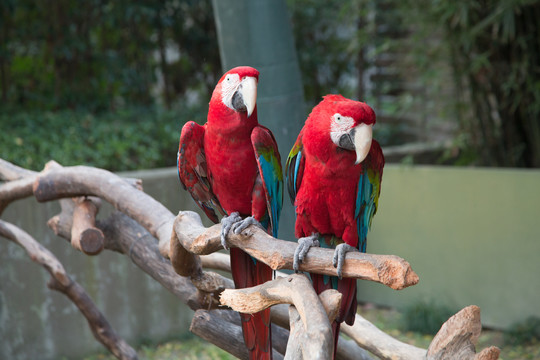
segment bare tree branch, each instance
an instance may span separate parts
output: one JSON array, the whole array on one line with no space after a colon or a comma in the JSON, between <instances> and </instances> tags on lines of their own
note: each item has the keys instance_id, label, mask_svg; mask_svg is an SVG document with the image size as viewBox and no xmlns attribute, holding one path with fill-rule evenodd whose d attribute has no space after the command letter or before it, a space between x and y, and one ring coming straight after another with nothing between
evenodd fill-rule
<instances>
[{"instance_id":1,"label":"bare tree branch","mask_svg":"<svg viewBox=\"0 0 540 360\"><path fill-rule=\"evenodd\" d=\"M76 205L73 211L73 223L71 231L71 245L78 250L83 252L88 255L97 255L104 249L104 236L101 230L95 227L96 215L99 209L101 201L99 198L91 197L83 197L74 199Z\"/></svg>"},{"instance_id":2,"label":"bare tree branch","mask_svg":"<svg viewBox=\"0 0 540 360\"><path fill-rule=\"evenodd\" d=\"M219 224L206 229L197 214L182 211L177 218L161 204L141 191L140 181L121 178L105 170L86 167L63 168L52 161L42 173L25 170L0 159L0 179L10 181L0 185L0 211L12 201L33 195L40 201L60 199L62 212L49 221L49 225L59 235L69 240L73 239L75 202L70 197L97 196L109 202L119 210L103 220L81 226L101 230L104 237L103 248L124 253L138 266L194 310L214 308L219 304L216 298L224 289L233 287L232 281L219 275L203 271L203 267L231 271L227 254L211 253L221 249ZM399 289L416 284L419 279L406 261L396 256L348 253L343 276L380 282L394 289ZM477 323L474 311L459 322L450 319L429 348L433 358L452 357L454 353L464 354L471 358L492 360L498 358L498 349L492 347L474 355L475 334L479 329L479 316ZM250 227L242 234L229 236L229 244L243 249L252 256L276 269L292 269L292 260L296 244L273 238L257 227ZM354 327L342 326L342 330L359 344L383 359L407 359L417 355L424 359L426 351L400 342L386 335L358 315ZM200 311L196 314L210 314L209 321L199 321L201 316L194 318L192 328L201 334L215 329L214 319L228 329L235 325L240 332L238 315L229 311ZM310 251L300 270L336 276L336 270L330 265L333 251L315 248ZM365 359L369 356L352 341L341 338L337 351L340 359ZM60 274L48 286L58 289L64 288L73 301L81 301L79 289L72 285L66 288L69 277L62 279L63 269L49 265L51 274ZM289 328L288 306L277 305L272 308L272 321L284 328ZM273 325L274 348L284 354L288 331ZM222 346L243 348L242 336L234 338L235 331L210 340L223 342ZM300 315L314 304L321 304L315 294L313 299L297 304ZM313 319L301 317L302 325L310 331L314 330ZM297 292L288 296L293 299L307 294ZM267 287L266 295L277 296ZM253 294L260 290L242 289ZM275 281L288 282L287 277ZM305 278L300 275L294 275L290 278ZM328 339L324 338L319 340L323 345ZM317 311L328 321L323 311ZM332 348L332 337L327 347Z\"/></svg>"},{"instance_id":3,"label":"bare tree branch","mask_svg":"<svg viewBox=\"0 0 540 360\"><path fill-rule=\"evenodd\" d=\"M409 265L404 259L391 255L378 255L357 252L348 254L343 269L343 276L379 282L397 290L416 284L419 278ZM273 238L263 230L255 226L251 226L241 234L228 234L228 245L241 248L255 258L265 263L275 270L280 269L293 269L293 260L296 243ZM179 213L175 225L175 230L183 247L191 253L201 255L210 254L222 248L220 238L221 225L216 225L205 229L197 213L185 211ZM332 266L333 251L329 249L312 248L300 266L300 270L313 273L337 276L336 269Z\"/></svg>"},{"instance_id":4,"label":"bare tree branch","mask_svg":"<svg viewBox=\"0 0 540 360\"><path fill-rule=\"evenodd\" d=\"M480 335L482 327L480 317L480 308L473 305L463 309L446 321L436 335L428 348L427 355L427 360L438 360L451 358L467 360L481 359L486 360L494 360L498 359L500 351L497 347L492 347L485 349L480 353L476 354L475 349L475 345Z\"/></svg>"},{"instance_id":5,"label":"bare tree branch","mask_svg":"<svg viewBox=\"0 0 540 360\"><path fill-rule=\"evenodd\" d=\"M279 278L254 287L234 290L228 289L221 294L221 303L241 313L256 313L278 303L284 303L293 304L300 314L305 331L305 338L303 352L307 359L329 359L333 351L333 340L332 331L328 317L324 308L307 277L302 274L294 274L284 278ZM332 305L336 306L335 301Z\"/></svg>"},{"instance_id":6,"label":"bare tree branch","mask_svg":"<svg viewBox=\"0 0 540 360\"><path fill-rule=\"evenodd\" d=\"M62 265L52 253L41 245L27 233L13 225L1 220L0 221L0 235L16 243L24 249L32 260L41 265L51 274L51 278L48 284L49 288L53 289L65 294L79 309L86 319L94 337L119 359L137 359L137 353L121 338L116 333L112 328L102 313L101 313L83 287L69 277Z\"/></svg>"}]
</instances>

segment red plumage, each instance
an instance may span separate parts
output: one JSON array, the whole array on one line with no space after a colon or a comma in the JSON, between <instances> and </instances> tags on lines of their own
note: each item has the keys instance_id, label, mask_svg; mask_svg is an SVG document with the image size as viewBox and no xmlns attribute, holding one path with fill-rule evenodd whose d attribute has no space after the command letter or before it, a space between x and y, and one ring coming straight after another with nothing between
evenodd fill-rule
<instances>
[{"instance_id":1,"label":"red plumage","mask_svg":"<svg viewBox=\"0 0 540 360\"><path fill-rule=\"evenodd\" d=\"M312 110L289 156L287 164L289 193L294 200L297 216L294 234L299 238L306 237L318 232L321 246L333 248L343 242L358 249L361 243L365 243L365 234L377 207L384 160L381 148L377 142L373 139L366 157L360 164L356 164L357 158L356 152L339 146L339 136L348 132L362 124L371 125L375 123L375 114L371 108L364 103L347 99L339 95L329 95ZM357 308L355 279L339 279L321 275L311 274L314 288L318 294L327 289L335 288L343 294L342 303L338 317L333 325L336 352L339 333L339 324L344 321L352 325ZM335 138L331 138L332 131L336 132Z\"/></svg>"},{"instance_id":2,"label":"red plumage","mask_svg":"<svg viewBox=\"0 0 540 360\"><path fill-rule=\"evenodd\" d=\"M237 211L241 217L253 216L257 220L266 224L269 232L277 228L277 220L268 214L272 212L268 191L272 186L266 182L270 180L262 174L260 155L257 151L264 151L268 158L277 157L276 164L280 164L279 154L273 137L269 130L259 125L257 119L257 110L255 104L251 103L253 112L249 114L249 99L236 99L240 90L251 85L243 80L250 78L255 84L254 92L256 97L256 84L259 74L256 69L249 67L237 67L224 74L217 84L210 101L207 122L203 127L189 121L183 128L179 148L178 161L179 175L182 183L199 205L214 222L218 221L217 212L228 215ZM272 350L270 324L270 309L254 314L241 314L244 339L252 359L271 359ZM265 264L252 258L240 249L232 248L230 252L233 279L237 288L251 287L272 279L273 270ZM280 178L275 178L276 186L281 189ZM278 176L282 177L280 167Z\"/></svg>"}]
</instances>

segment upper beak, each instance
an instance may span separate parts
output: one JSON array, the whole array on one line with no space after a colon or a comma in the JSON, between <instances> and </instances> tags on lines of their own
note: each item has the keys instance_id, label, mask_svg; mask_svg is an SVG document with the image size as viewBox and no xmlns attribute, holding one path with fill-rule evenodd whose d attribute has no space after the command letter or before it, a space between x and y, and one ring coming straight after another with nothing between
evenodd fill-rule
<instances>
[{"instance_id":1,"label":"upper beak","mask_svg":"<svg viewBox=\"0 0 540 360\"><path fill-rule=\"evenodd\" d=\"M257 91L257 81L255 77L245 77L241 82L238 88L238 91L240 94L247 113L248 118L252 114L254 110L256 105Z\"/></svg>"},{"instance_id":2,"label":"upper beak","mask_svg":"<svg viewBox=\"0 0 540 360\"><path fill-rule=\"evenodd\" d=\"M360 124L353 129L354 135L354 146L357 158L355 164L358 164L364 160L367 156L370 150L372 141L372 125Z\"/></svg>"}]
</instances>

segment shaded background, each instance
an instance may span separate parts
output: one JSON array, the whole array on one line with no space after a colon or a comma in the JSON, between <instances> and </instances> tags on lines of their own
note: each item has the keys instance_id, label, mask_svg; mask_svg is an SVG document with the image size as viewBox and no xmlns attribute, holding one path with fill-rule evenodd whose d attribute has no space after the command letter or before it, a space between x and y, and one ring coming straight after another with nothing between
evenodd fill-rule
<instances>
[{"instance_id":1,"label":"shaded background","mask_svg":"<svg viewBox=\"0 0 540 360\"><path fill-rule=\"evenodd\" d=\"M249 64L261 70L258 101L259 120L277 135L283 163L310 109L327 93L337 93L369 103L377 112L375 138L381 142L387 161L379 209L369 240L369 252L397 254L409 260L422 279L419 285L396 293L376 284L360 282L360 300L400 308L422 301L431 301L457 309L472 304L481 306L484 325L504 329L531 316L538 317L540 232L536 225L540 209L540 170L540 157L540 56L540 1L403 1L345 0L331 6L325 0L104 1L55 1L1 0L0 5L0 157L24 167L39 171L50 158L66 165L86 164L118 171L175 167L180 127L190 119L204 124L210 94L222 73L233 66ZM52 235L45 222L58 211L56 204L38 205L31 199L10 206L1 217L20 226L52 250L85 287L121 335L133 344L182 336L188 332L190 311L138 270L124 257L108 253L95 258L83 256ZM75 357L100 349L73 305L45 288L46 275L17 246L0 240L0 357L17 359ZM174 211L196 207L180 186L173 168L128 174L145 180L145 190ZM293 239L294 208L285 197L280 230L281 238Z\"/></svg>"}]
</instances>

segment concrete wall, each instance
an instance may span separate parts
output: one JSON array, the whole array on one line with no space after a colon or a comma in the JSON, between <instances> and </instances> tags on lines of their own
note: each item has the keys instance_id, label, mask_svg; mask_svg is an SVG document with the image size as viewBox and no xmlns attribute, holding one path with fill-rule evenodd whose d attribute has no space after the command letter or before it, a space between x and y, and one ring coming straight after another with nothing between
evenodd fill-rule
<instances>
[{"instance_id":1,"label":"concrete wall","mask_svg":"<svg viewBox=\"0 0 540 360\"><path fill-rule=\"evenodd\" d=\"M394 291L379 284L360 282L359 296L362 300L399 307L421 300L441 302L457 309L473 304L481 307L483 324L495 327L504 328L531 315L540 316L540 170L514 170L443 167L416 167L386 166L383 178L379 212L374 218L372 232L368 237L368 252L384 254L396 254L408 260L421 279L419 285L399 291Z\"/></svg>"},{"instance_id":2,"label":"concrete wall","mask_svg":"<svg viewBox=\"0 0 540 360\"><path fill-rule=\"evenodd\" d=\"M359 282L359 299L401 308L422 299L438 301L457 308L472 304L480 305L484 324L501 328L532 315L540 316L540 171L475 169L435 167L405 167L389 165L385 169L379 211L374 220L372 232L368 236L368 252L399 255L408 260L420 277L419 285L400 291L395 291L370 282ZM108 251L96 257L87 257L74 250L62 239L56 238L46 226L46 221L60 210L57 204L37 204L32 198L12 204L1 217L26 230L56 254L67 270L85 287L117 331L132 344L145 340L159 340L188 334L191 311L123 256ZM0 359L57 359L63 356L73 359L102 348L93 338L84 319L64 296L46 288L47 272L31 261L17 245L0 238ZM175 168L127 174L143 179L145 191L164 203L174 213L181 209L195 210L193 202L179 186ZM283 237L290 238L291 229L282 229ZM284 206L291 206L286 197Z\"/></svg>"}]
</instances>

